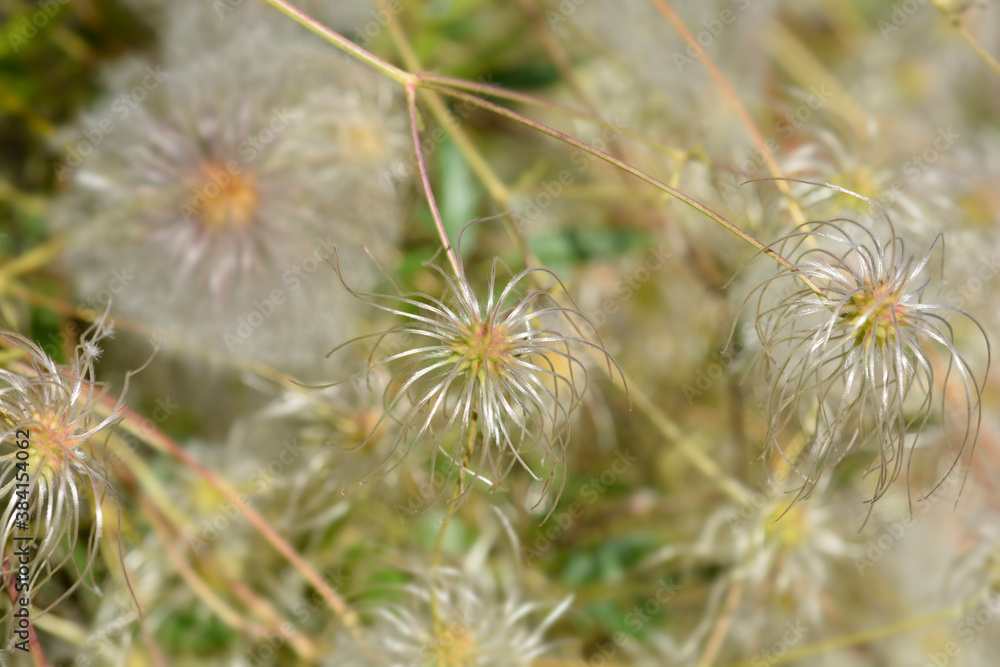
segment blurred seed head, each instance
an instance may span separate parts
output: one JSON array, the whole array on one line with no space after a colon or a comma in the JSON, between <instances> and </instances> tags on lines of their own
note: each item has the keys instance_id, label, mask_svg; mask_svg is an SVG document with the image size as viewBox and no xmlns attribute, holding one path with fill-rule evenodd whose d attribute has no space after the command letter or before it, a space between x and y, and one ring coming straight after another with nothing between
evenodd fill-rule
<instances>
[{"instance_id":1,"label":"blurred seed head","mask_svg":"<svg viewBox=\"0 0 1000 667\"><path fill-rule=\"evenodd\" d=\"M414 665L441 667L455 667L467 665L489 665L495 667L527 667L551 651L551 644L545 640L546 631L565 611L572 600L568 597L539 619L540 613L548 605L522 601L517 591L501 592L478 574L441 567L418 572L413 582L402 587L402 602L381 603L374 611L374 623L364 631L369 655L350 647L338 653L335 664L353 667L410 667Z\"/></svg>"},{"instance_id":2,"label":"blurred seed head","mask_svg":"<svg viewBox=\"0 0 1000 667\"><path fill-rule=\"evenodd\" d=\"M372 282L375 271L357 259L363 244L384 255L392 250L402 224L390 170L401 161L406 142L405 119L395 113L397 101L387 83L332 50L275 39L228 42L178 66L126 64L113 73L117 91L83 119L75 147L90 141L91 151L64 174L72 180L53 213L53 227L69 235L66 264L82 299L99 301L113 270L128 278L113 299L115 313L212 352L249 357L294 373L316 372L315 361L331 336L349 337L360 306L337 291L334 274L323 264L335 243L343 249L345 272L361 285ZM90 130L104 123L98 141Z\"/></svg>"}]
</instances>

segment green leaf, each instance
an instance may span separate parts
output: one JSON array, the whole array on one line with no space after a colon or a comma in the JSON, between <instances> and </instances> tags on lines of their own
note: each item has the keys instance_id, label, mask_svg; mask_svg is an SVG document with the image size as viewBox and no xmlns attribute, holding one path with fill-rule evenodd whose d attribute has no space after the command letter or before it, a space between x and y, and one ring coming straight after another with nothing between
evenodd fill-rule
<instances>
[{"instance_id":1,"label":"green leaf","mask_svg":"<svg viewBox=\"0 0 1000 667\"><path fill-rule=\"evenodd\" d=\"M464 158L450 138L446 138L441 145L441 154L439 164L439 181L441 185L438 199L442 220L452 243L456 245L464 227L476 218L483 193ZM466 255L474 247L478 232L475 226L471 226L462 237L463 247Z\"/></svg>"}]
</instances>

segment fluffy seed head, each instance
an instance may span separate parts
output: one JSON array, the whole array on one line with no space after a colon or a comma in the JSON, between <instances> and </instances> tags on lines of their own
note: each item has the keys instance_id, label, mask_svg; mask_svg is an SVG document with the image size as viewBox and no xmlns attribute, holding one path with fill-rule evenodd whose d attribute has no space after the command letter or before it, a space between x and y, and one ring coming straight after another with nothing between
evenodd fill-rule
<instances>
[{"instance_id":1,"label":"fluffy seed head","mask_svg":"<svg viewBox=\"0 0 1000 667\"><path fill-rule=\"evenodd\" d=\"M423 294L383 297L390 305L371 300L372 305L407 321L378 335L368 369L388 368L394 377L383 394L385 416L401 425L395 447L403 456L416 441L426 438L432 442L435 460L439 451L450 460L448 478L470 472L493 487L517 464L538 480L542 478L532 470L530 455L541 454L541 465L548 467L546 489L564 460L570 416L579 405L588 374L576 351L588 346L610 359L600 344L589 340L583 330L594 328L576 308L559 304L549 290L528 286L535 278L555 278L546 269L525 269L500 285L496 277L500 263L497 259L492 266L485 297L478 296L463 272L457 279L439 270L448 290L443 300ZM376 295L356 295L367 300Z\"/></svg>"},{"instance_id":2,"label":"fluffy seed head","mask_svg":"<svg viewBox=\"0 0 1000 667\"><path fill-rule=\"evenodd\" d=\"M473 665L489 665L497 667L526 667L550 651L551 645L544 639L549 626L570 606L570 597L557 605L543 618L537 618L544 604L520 601L515 593L500 593L477 576L447 567L421 572L415 581L403 588L404 602L382 606L375 613L375 623L368 631L368 658L348 657L350 650L338 655L336 664L354 667L408 667L416 665L431 667L461 667Z\"/></svg>"},{"instance_id":3,"label":"fluffy seed head","mask_svg":"<svg viewBox=\"0 0 1000 667\"><path fill-rule=\"evenodd\" d=\"M95 135L87 127L114 127L84 154L57 166L57 176L69 186L54 208L53 227L69 234L66 263L81 299L103 303L111 285L115 313L203 351L248 357L298 375L315 373L315 358L326 349L330 335L351 336L358 303L337 293L335 279L323 264L334 242L349 252L344 272L360 284L368 284L376 273L359 259L362 244L381 254L389 254L401 223L390 172L402 159L406 138L404 118L393 112L397 98L387 83L328 49L292 43L265 34L245 43L233 39L178 66L120 65L112 85L141 93L141 103L124 93L96 107L80 122L86 130L66 150L68 156Z\"/></svg>"},{"instance_id":4,"label":"fluffy seed head","mask_svg":"<svg viewBox=\"0 0 1000 667\"><path fill-rule=\"evenodd\" d=\"M92 458L92 452L102 434L121 419L121 398L105 417L98 416L96 407L106 391L94 378L94 361L99 352L98 342L112 334L100 321L84 333L69 364L58 364L37 345L17 333L0 332L2 344L26 354L27 366L16 371L0 369L0 493L4 498L4 509L0 524L0 542L9 554L15 535L31 535L35 545L31 586L35 588L67 564L75 569L75 586L87 577L97 551L103 523L103 504L113 493L99 463ZM74 556L81 528L90 523L82 568ZM8 574L6 561L3 574Z\"/></svg>"},{"instance_id":5,"label":"fluffy seed head","mask_svg":"<svg viewBox=\"0 0 1000 667\"><path fill-rule=\"evenodd\" d=\"M989 344L984 331L967 313L951 306L923 302L929 279L924 276L936 242L920 257L907 254L903 240L897 236L888 215L889 239L885 243L870 227L848 219L806 223L774 246L792 262L758 288L756 329L763 346L756 373L758 396L769 422L766 447L781 454L804 479L801 495L807 495L823 471L872 443L879 449L870 469L878 473L871 501L880 498L909 461L928 423L938 424L953 453L952 468L966 450L974 447L979 431L981 383L957 347L955 321L964 321ZM794 288L779 293L778 284Z\"/></svg>"}]
</instances>

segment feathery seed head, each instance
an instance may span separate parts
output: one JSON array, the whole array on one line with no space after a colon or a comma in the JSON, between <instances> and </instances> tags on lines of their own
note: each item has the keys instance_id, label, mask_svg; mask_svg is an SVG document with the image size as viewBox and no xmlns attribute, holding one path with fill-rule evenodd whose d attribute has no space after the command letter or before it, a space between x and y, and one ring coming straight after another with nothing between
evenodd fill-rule
<instances>
[{"instance_id":1,"label":"feathery seed head","mask_svg":"<svg viewBox=\"0 0 1000 667\"><path fill-rule=\"evenodd\" d=\"M394 378L383 394L385 416L401 424L395 447L404 446L404 452L425 436L432 440L434 453L442 452L451 462L448 479L457 472L461 480L468 471L495 487L511 468L518 464L536 479L528 454L540 449L541 465L549 467L546 489L564 460L570 417L578 406L586 386L587 370L575 351L589 346L613 362L599 343L589 340L585 331L594 327L575 307L559 305L549 290L527 286L541 276L555 278L551 272L540 268L525 269L500 286L496 277L500 261L494 260L485 298L478 297L464 273L457 280L439 269L449 293L445 300L419 293L384 298L395 302L399 307L372 302L374 306L408 321L376 336L378 342L371 353L369 370L389 368ZM385 353L388 338L402 337L395 348ZM486 467L492 477L481 475ZM361 298L378 297L354 293Z\"/></svg>"},{"instance_id":2,"label":"feathery seed head","mask_svg":"<svg viewBox=\"0 0 1000 667\"><path fill-rule=\"evenodd\" d=\"M230 39L214 50L185 60L182 66L164 65L155 86L142 66L123 64L119 85L150 84L143 102L118 119L118 98L99 106L82 121L86 128L115 118L115 128L72 169L58 176L72 180L55 207L52 226L69 234L65 259L81 299L96 299L107 286L109 266L131 277L114 299L116 313L211 353L226 353L251 358L297 375L315 373L315 357L323 351L331 332L350 336L357 304L344 296L331 307L328 278L320 270L333 242L360 256L362 243L385 255L394 244L400 225L397 196L385 175L401 160L406 133L394 106L399 98L376 76L328 49L288 42L266 32L248 43ZM344 272L363 285L374 279L374 272L359 261L349 261ZM355 129L359 119L364 119L364 132Z\"/></svg>"},{"instance_id":3,"label":"feathery seed head","mask_svg":"<svg viewBox=\"0 0 1000 667\"><path fill-rule=\"evenodd\" d=\"M112 491L100 465L91 455L94 440L120 420L123 405L121 397L105 417L97 415L96 407L106 391L95 379L94 368L98 342L112 334L100 321L86 331L68 364L58 364L36 344L16 333L3 331L0 336L4 344L27 355L28 366L23 371L0 370L0 488L0 492L6 497L0 525L0 545L9 550L13 536L19 532L28 531L37 547L31 585L38 586L66 564L76 568L77 585L87 574L97 551L103 523L103 503ZM88 522L90 526L82 569L73 559L80 528ZM26 516L22 503L26 501L30 508ZM130 372L126 377L123 396L128 387ZM27 458L17 456L26 450Z\"/></svg>"},{"instance_id":4,"label":"feathery seed head","mask_svg":"<svg viewBox=\"0 0 1000 667\"><path fill-rule=\"evenodd\" d=\"M544 639L548 628L569 606L571 597L556 605L544 618L536 620L544 604L520 601L516 593L501 593L480 575L448 568L440 567L418 573L417 579L403 588L404 599L402 603L380 606L375 612L375 622L368 632L368 655L366 659L338 656L338 665L393 667L463 667L471 665L490 665L498 667L525 667L550 652L551 644Z\"/></svg>"},{"instance_id":5,"label":"feathery seed head","mask_svg":"<svg viewBox=\"0 0 1000 667\"><path fill-rule=\"evenodd\" d=\"M971 323L989 345L983 330L967 313L948 305L927 303L922 299L930 280L924 276L936 243L920 258L907 254L903 240L896 236L891 219L886 215L890 233L888 244L867 226L847 218L807 223L774 246L792 262L758 288L756 331L763 345L756 376L758 395L769 421L766 447L781 453L804 480L800 495L807 495L822 472L872 442L879 450L871 469L879 472L871 501L878 500L901 473L929 420L940 420L945 436L957 438L953 468L966 448L974 447L978 433L981 384L957 347L955 325L947 316ZM794 289L776 295L774 285L791 281ZM958 425L948 423L949 414L960 413ZM801 447L801 456L787 454ZM960 409L948 404L959 399Z\"/></svg>"},{"instance_id":6,"label":"feathery seed head","mask_svg":"<svg viewBox=\"0 0 1000 667\"><path fill-rule=\"evenodd\" d=\"M233 174L228 181L221 185L216 185L219 193L213 197L200 198L193 204L198 220L206 230L221 229L244 228L253 222L259 201L260 195L255 176L251 174ZM200 177L195 184L195 191L205 191L215 184L214 176L225 171L224 165L212 161L202 164Z\"/></svg>"}]
</instances>

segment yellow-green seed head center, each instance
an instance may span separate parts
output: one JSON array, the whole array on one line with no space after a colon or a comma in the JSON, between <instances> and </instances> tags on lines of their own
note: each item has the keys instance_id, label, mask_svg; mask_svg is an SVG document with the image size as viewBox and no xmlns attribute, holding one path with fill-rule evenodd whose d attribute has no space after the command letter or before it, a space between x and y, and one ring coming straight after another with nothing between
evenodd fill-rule
<instances>
[{"instance_id":1,"label":"yellow-green seed head center","mask_svg":"<svg viewBox=\"0 0 1000 667\"><path fill-rule=\"evenodd\" d=\"M71 461L76 458L76 448L81 442L73 425L67 424L57 415L38 415L33 416L33 424L29 427L28 468L29 473L43 480L52 480Z\"/></svg>"},{"instance_id":2,"label":"yellow-green seed head center","mask_svg":"<svg viewBox=\"0 0 1000 667\"><path fill-rule=\"evenodd\" d=\"M425 659L424 666L429 667L460 667L473 664L476 660L477 649L473 638L467 627L461 624L457 624L439 633L436 637L432 648L425 652Z\"/></svg>"},{"instance_id":3,"label":"yellow-green seed head center","mask_svg":"<svg viewBox=\"0 0 1000 667\"><path fill-rule=\"evenodd\" d=\"M785 550L793 550L805 543L809 530L809 518L805 510L797 504L789 508L782 506L775 508L766 519L765 528L765 539Z\"/></svg>"},{"instance_id":4,"label":"yellow-green seed head center","mask_svg":"<svg viewBox=\"0 0 1000 667\"><path fill-rule=\"evenodd\" d=\"M903 323L905 316L905 306L900 304L895 294L888 294L888 289L861 291L851 296L848 304L839 315L851 325L864 321L854 334L858 344L883 346L894 339L897 326Z\"/></svg>"},{"instance_id":5,"label":"yellow-green seed head center","mask_svg":"<svg viewBox=\"0 0 1000 667\"><path fill-rule=\"evenodd\" d=\"M455 347L455 353L463 367L471 371L473 375L479 376L483 373L493 372L508 357L513 346L508 336L507 328L500 326L492 326L489 322L475 323Z\"/></svg>"}]
</instances>

